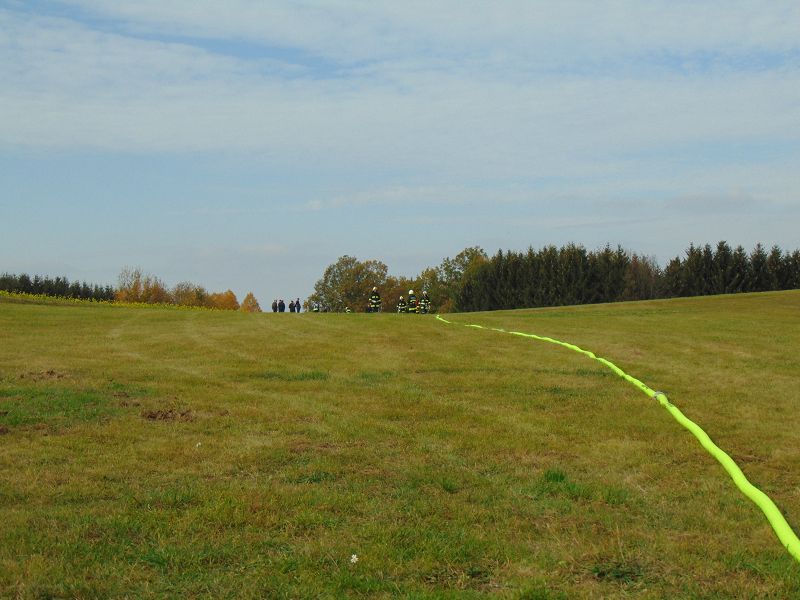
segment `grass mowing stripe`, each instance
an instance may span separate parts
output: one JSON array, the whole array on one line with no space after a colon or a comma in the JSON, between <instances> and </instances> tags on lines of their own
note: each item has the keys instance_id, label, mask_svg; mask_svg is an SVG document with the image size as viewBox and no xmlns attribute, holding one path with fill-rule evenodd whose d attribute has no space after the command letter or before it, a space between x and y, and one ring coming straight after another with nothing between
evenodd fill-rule
<instances>
[{"instance_id":1,"label":"grass mowing stripe","mask_svg":"<svg viewBox=\"0 0 800 600\"><path fill-rule=\"evenodd\" d=\"M558 345L579 353L599 362L652 398L656 399L664 408L668 410L675 420L694 435L700 443L722 466L732 479L741 492L761 509L780 541L791 555L800 563L800 541L772 500L763 491L752 485L732 458L714 443L703 429L684 415L676 406L672 404L664 393L655 391L639 380L629 375L610 361L572 344L544 336L481 326L482 325L456 323L470 328L483 329L529 338ZM454 323L436 315L439 321L449 324Z\"/></svg>"}]
</instances>

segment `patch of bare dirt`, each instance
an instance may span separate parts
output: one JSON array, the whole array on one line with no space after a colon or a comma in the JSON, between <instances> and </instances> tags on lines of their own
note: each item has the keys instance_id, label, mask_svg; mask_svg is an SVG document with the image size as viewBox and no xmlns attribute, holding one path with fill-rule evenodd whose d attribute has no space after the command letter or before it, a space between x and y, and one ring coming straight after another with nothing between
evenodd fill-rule
<instances>
[{"instance_id":1,"label":"patch of bare dirt","mask_svg":"<svg viewBox=\"0 0 800 600\"><path fill-rule=\"evenodd\" d=\"M10 428L6 426L2 425L0 425L0 435L4 435L10 433Z\"/></svg>"},{"instance_id":2,"label":"patch of bare dirt","mask_svg":"<svg viewBox=\"0 0 800 600\"><path fill-rule=\"evenodd\" d=\"M20 379L27 379L36 382L40 381L59 380L67 378L67 374L65 373L51 369L44 371L34 371L26 373L20 375Z\"/></svg>"},{"instance_id":3,"label":"patch of bare dirt","mask_svg":"<svg viewBox=\"0 0 800 600\"><path fill-rule=\"evenodd\" d=\"M191 422L197 419L191 410L180 410L172 408L169 409L146 410L141 413L141 416L145 419L151 421L166 421Z\"/></svg>"}]
</instances>

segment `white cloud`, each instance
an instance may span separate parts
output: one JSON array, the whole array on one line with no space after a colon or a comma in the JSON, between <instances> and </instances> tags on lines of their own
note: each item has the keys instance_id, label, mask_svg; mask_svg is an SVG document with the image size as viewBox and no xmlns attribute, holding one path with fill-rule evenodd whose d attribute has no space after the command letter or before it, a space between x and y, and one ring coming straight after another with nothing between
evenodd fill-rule
<instances>
[{"instance_id":1,"label":"white cloud","mask_svg":"<svg viewBox=\"0 0 800 600\"><path fill-rule=\"evenodd\" d=\"M106 19L44 17L0 9L0 149L11 152L23 149L71 151L86 148L115 152L228 153L258 156L261 164L361 173L408 172L415 183L366 185L313 198L307 209L389 203L404 197L433 202L465 201L488 192L492 201L527 201L533 189L575 197L603 196L649 190L659 194L744 192L759 197L797 198L798 185L793 167L800 145L799 5L795 2L751 4L668 2L509 2L505 3L333 2L280 5L257 2L109 2L78 0L65 3ZM717 149L729 145L786 145L784 154L767 162L728 159ZM219 52L201 41L214 39L290 49L271 58ZM680 61L704 60L712 56L709 70L686 69ZM751 53L764 53L756 68L746 62Z\"/></svg>"},{"instance_id":2,"label":"white cloud","mask_svg":"<svg viewBox=\"0 0 800 600\"><path fill-rule=\"evenodd\" d=\"M754 16L751 10L679 7L631 9L629 4L613 2L602 7L574 3L508 4L505 11L480 2L467 11L444 3L416 12L406 4L312 4L290 9L249 2L232 3L134 2L104 3L87 0L77 4L117 18L132 19L129 27L231 39L241 37L269 44L284 44L328 58L369 62L341 77L294 77L305 72L297 65L216 54L190 45L99 32L74 21L0 14L3 32L0 101L4 105L3 141L5 145L93 146L111 149L185 151L227 150L261 151L270 156L318 156L321 161L334 154L349 161L380 160L415 164L445 159L453 152L473 170L479 162L499 171L542 167L549 172L557 157L591 155L600 146L609 151L698 139L721 140L774 135L794 136L787 126L800 118L800 68L795 64L770 70L714 73L700 77L643 73L579 74L559 71L569 61L596 61L610 53L639 56L661 48L677 48L682 52L798 49L796 38L789 39L787 28L799 16L794 4ZM528 59L556 69L551 73L527 72ZM631 23L649 24L647 36Z\"/></svg>"}]
</instances>

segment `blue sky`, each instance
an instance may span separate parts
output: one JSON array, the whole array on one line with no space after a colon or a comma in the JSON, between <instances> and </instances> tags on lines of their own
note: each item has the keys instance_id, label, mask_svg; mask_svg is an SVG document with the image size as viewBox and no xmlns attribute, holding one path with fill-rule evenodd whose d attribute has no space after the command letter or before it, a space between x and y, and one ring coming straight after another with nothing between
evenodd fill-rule
<instances>
[{"instance_id":1,"label":"blue sky","mask_svg":"<svg viewBox=\"0 0 800 600\"><path fill-rule=\"evenodd\" d=\"M727 241L750 248L757 242L800 248L800 9L798 2L568 1L312 2L274 3L251 0L0 1L0 271L40 273L113 284L122 266L139 266L172 284L187 279L215 291L232 288L240 298L251 289L265 305L275 297L306 296L327 265L343 254L384 261L394 274L411 276L472 244L494 251L573 242L592 248L616 243L664 262L694 243Z\"/></svg>"}]
</instances>

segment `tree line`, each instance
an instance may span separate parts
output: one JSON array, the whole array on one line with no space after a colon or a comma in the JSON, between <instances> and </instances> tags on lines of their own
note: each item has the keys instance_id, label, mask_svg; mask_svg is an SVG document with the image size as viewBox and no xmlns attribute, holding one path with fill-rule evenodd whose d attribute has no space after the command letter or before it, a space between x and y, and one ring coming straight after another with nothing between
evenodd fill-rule
<instances>
[{"instance_id":1,"label":"tree line","mask_svg":"<svg viewBox=\"0 0 800 600\"><path fill-rule=\"evenodd\" d=\"M767 250L761 243L748 253L742 246L733 247L721 240L715 247L690 245L683 256L676 256L662 269L653 258L610 246L591 251L580 245L530 247L525 251L500 250L491 257L479 246L465 248L453 258L447 257L438 266L426 268L416 278L390 275L387 265L377 260L362 261L346 254L327 267L308 299L307 306L317 305L324 311L364 311L372 287L378 287L382 297L382 309L393 311L400 296L413 289L419 294L426 289L436 312L497 310L732 293L800 289L800 251L784 252L778 245ZM171 288L156 276L126 267L120 272L116 288L69 280L65 277L49 277L7 274L0 275L0 290L89 300L178 305L250 312L262 312L252 291L240 303L233 291L209 292L202 286L184 280Z\"/></svg>"},{"instance_id":2,"label":"tree line","mask_svg":"<svg viewBox=\"0 0 800 600\"><path fill-rule=\"evenodd\" d=\"M784 252L776 245L768 252L760 243L749 253L740 245L733 249L726 241L720 241L715 247L690 245L683 256L674 257L663 270L653 258L626 251L620 247L588 251L584 247L572 244L561 247L549 246L536 250L530 248L525 252L499 251L463 281L454 302L457 309L463 311L485 310L595 303L747 292L759 292L800 288L800 251Z\"/></svg>"},{"instance_id":3,"label":"tree line","mask_svg":"<svg viewBox=\"0 0 800 600\"><path fill-rule=\"evenodd\" d=\"M144 272L138 268L131 269L126 267L119 273L118 284L115 294L115 300L125 302L155 304L168 304L224 310L241 310L247 312L261 312L260 305L252 292L248 293L240 304L234 292L229 289L223 292L209 292L202 286L186 281L181 282L170 288L158 277Z\"/></svg>"},{"instance_id":4,"label":"tree line","mask_svg":"<svg viewBox=\"0 0 800 600\"><path fill-rule=\"evenodd\" d=\"M800 288L800 251L785 252L775 245L768 251L761 243L748 253L741 245L734 248L722 240L715 247L690 245L683 255L674 258L662 269L654 258L627 251L620 246L589 251L582 245L530 247L525 252L500 250L490 258L481 247L466 248L453 258L445 258L440 265L424 269L416 278L390 276L386 264L376 260L361 261L347 254L328 266L308 300L332 311L364 311L370 289L375 286L381 290L383 310L393 310L400 296L413 289L418 293L428 290L435 312L512 309L733 293L796 289Z\"/></svg>"},{"instance_id":5,"label":"tree line","mask_svg":"<svg viewBox=\"0 0 800 600\"><path fill-rule=\"evenodd\" d=\"M93 285L77 282L70 283L66 277L48 277L10 274L6 273L0 275L0 290L13 293L22 293L58 297L110 302L114 301L123 302L153 304L167 304L225 310L241 310L247 312L262 312L259 304L252 292L247 294L241 304L233 291L229 289L224 292L208 292L204 287L187 281L181 282L170 288L158 277L144 272L140 269L125 267L119 274L117 287Z\"/></svg>"},{"instance_id":6,"label":"tree line","mask_svg":"<svg viewBox=\"0 0 800 600\"><path fill-rule=\"evenodd\" d=\"M46 276L35 275L32 277L27 274L17 274L2 273L0 277L0 290L13 293L20 293L89 300L100 301L110 301L115 299L115 289L110 286L103 286L76 281L70 282L67 277L58 276L53 278Z\"/></svg>"}]
</instances>

